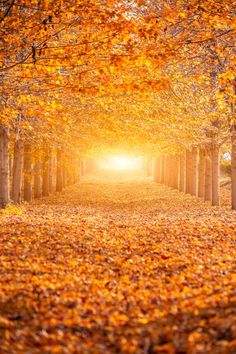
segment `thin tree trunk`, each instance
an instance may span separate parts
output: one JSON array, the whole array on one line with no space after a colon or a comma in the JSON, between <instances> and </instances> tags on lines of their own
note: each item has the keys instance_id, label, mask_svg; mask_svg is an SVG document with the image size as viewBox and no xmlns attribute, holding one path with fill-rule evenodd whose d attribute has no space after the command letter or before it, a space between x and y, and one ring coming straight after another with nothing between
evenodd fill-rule
<instances>
[{"instance_id":1,"label":"thin tree trunk","mask_svg":"<svg viewBox=\"0 0 236 354\"><path fill-rule=\"evenodd\" d=\"M90 174L90 159L87 158L85 161L85 174L88 175ZM147 175L150 176L151 176L151 175L148 163L147 161Z\"/></svg>"},{"instance_id":2,"label":"thin tree trunk","mask_svg":"<svg viewBox=\"0 0 236 354\"><path fill-rule=\"evenodd\" d=\"M49 154L49 192L50 194L54 193L55 189L54 178L55 164L55 160L53 155L52 154L52 149L50 149Z\"/></svg>"},{"instance_id":3,"label":"thin tree trunk","mask_svg":"<svg viewBox=\"0 0 236 354\"><path fill-rule=\"evenodd\" d=\"M75 183L75 158L72 157L72 155L71 153L70 162L68 174L69 180L69 184L72 185ZM93 160L91 160L90 163L91 172L93 172Z\"/></svg>"},{"instance_id":4,"label":"thin tree trunk","mask_svg":"<svg viewBox=\"0 0 236 354\"><path fill-rule=\"evenodd\" d=\"M159 158L160 170L160 178L159 183L163 183L161 182L162 178L162 175L163 163L161 155Z\"/></svg>"},{"instance_id":5,"label":"thin tree trunk","mask_svg":"<svg viewBox=\"0 0 236 354\"><path fill-rule=\"evenodd\" d=\"M175 188L176 174L176 169L175 171L176 163L176 159L175 161L176 156L174 155L172 155L171 158L171 166L170 170L171 180L170 178L171 184L171 188L175 189L173 188Z\"/></svg>"},{"instance_id":6,"label":"thin tree trunk","mask_svg":"<svg viewBox=\"0 0 236 354\"><path fill-rule=\"evenodd\" d=\"M194 176L193 169L194 171L193 166L193 154L192 149L189 154L190 154L189 157L189 195L190 193L192 196L193 192L192 194L193 188L193 180Z\"/></svg>"},{"instance_id":7,"label":"thin tree trunk","mask_svg":"<svg viewBox=\"0 0 236 354\"><path fill-rule=\"evenodd\" d=\"M199 177L198 182L198 197L203 198L204 198L205 194L205 153L203 149L201 149L199 153L199 157L198 174Z\"/></svg>"},{"instance_id":8,"label":"thin tree trunk","mask_svg":"<svg viewBox=\"0 0 236 354\"><path fill-rule=\"evenodd\" d=\"M216 144L215 143L212 147L212 205L215 206L219 206L220 202L220 163L219 146Z\"/></svg>"},{"instance_id":9,"label":"thin tree trunk","mask_svg":"<svg viewBox=\"0 0 236 354\"><path fill-rule=\"evenodd\" d=\"M186 152L186 186L185 190L186 188L186 193L189 194L191 190L191 153L188 149Z\"/></svg>"},{"instance_id":10,"label":"thin tree trunk","mask_svg":"<svg viewBox=\"0 0 236 354\"><path fill-rule=\"evenodd\" d=\"M93 171L92 162L91 158L90 158L86 160L86 170L87 174L90 174L88 175L92 174ZM148 172L150 173L149 176L151 176L151 170Z\"/></svg>"},{"instance_id":11,"label":"thin tree trunk","mask_svg":"<svg viewBox=\"0 0 236 354\"><path fill-rule=\"evenodd\" d=\"M64 189L67 185L67 168L65 160L63 161L62 170L62 183Z\"/></svg>"},{"instance_id":12,"label":"thin tree trunk","mask_svg":"<svg viewBox=\"0 0 236 354\"><path fill-rule=\"evenodd\" d=\"M75 157L73 161L73 184L76 184L79 180L79 168L78 170L79 161L78 157Z\"/></svg>"},{"instance_id":13,"label":"thin tree trunk","mask_svg":"<svg viewBox=\"0 0 236 354\"><path fill-rule=\"evenodd\" d=\"M13 160L10 154L9 159L9 173L10 181L12 179L13 175Z\"/></svg>"},{"instance_id":14,"label":"thin tree trunk","mask_svg":"<svg viewBox=\"0 0 236 354\"><path fill-rule=\"evenodd\" d=\"M179 155L175 155L174 158L174 172L173 170L174 176L174 186L173 184L174 189L178 189L179 187L179 173L180 163L180 159Z\"/></svg>"},{"instance_id":15,"label":"thin tree trunk","mask_svg":"<svg viewBox=\"0 0 236 354\"><path fill-rule=\"evenodd\" d=\"M195 146L192 150L192 159L191 176L191 194L195 196L197 196L198 192L198 150Z\"/></svg>"},{"instance_id":16,"label":"thin tree trunk","mask_svg":"<svg viewBox=\"0 0 236 354\"><path fill-rule=\"evenodd\" d=\"M43 172L42 189L42 195L45 196L49 196L49 165L50 151L48 146L46 146L44 150L43 163Z\"/></svg>"},{"instance_id":17,"label":"thin tree trunk","mask_svg":"<svg viewBox=\"0 0 236 354\"><path fill-rule=\"evenodd\" d=\"M80 164L81 162L80 158L77 158L76 165L76 182L77 184L80 180L81 174L81 168Z\"/></svg>"},{"instance_id":18,"label":"thin tree trunk","mask_svg":"<svg viewBox=\"0 0 236 354\"><path fill-rule=\"evenodd\" d=\"M167 167L166 165L167 173L167 185L172 188L173 184L173 156L171 155L167 157Z\"/></svg>"},{"instance_id":19,"label":"thin tree trunk","mask_svg":"<svg viewBox=\"0 0 236 354\"><path fill-rule=\"evenodd\" d=\"M165 171L164 174L164 184L168 186L169 180L169 163L170 165L169 156L167 155L165 155L164 162Z\"/></svg>"},{"instance_id":20,"label":"thin tree trunk","mask_svg":"<svg viewBox=\"0 0 236 354\"><path fill-rule=\"evenodd\" d=\"M171 164L171 157L167 155L165 157L165 185L170 186L171 181L170 180L170 176L171 176L170 172Z\"/></svg>"},{"instance_id":21,"label":"thin tree trunk","mask_svg":"<svg viewBox=\"0 0 236 354\"><path fill-rule=\"evenodd\" d=\"M22 182L23 159L23 143L21 139L17 139L14 144L14 148L13 167L12 190L12 199L14 203L20 203L21 188Z\"/></svg>"},{"instance_id":22,"label":"thin tree trunk","mask_svg":"<svg viewBox=\"0 0 236 354\"><path fill-rule=\"evenodd\" d=\"M154 171L153 171L154 173L153 178L154 182L159 183L159 171L160 163L159 158L155 157L154 160Z\"/></svg>"},{"instance_id":23,"label":"thin tree trunk","mask_svg":"<svg viewBox=\"0 0 236 354\"><path fill-rule=\"evenodd\" d=\"M9 129L8 127L0 126L0 179L0 206L1 208L5 208L10 201L10 181L9 160Z\"/></svg>"},{"instance_id":24,"label":"thin tree trunk","mask_svg":"<svg viewBox=\"0 0 236 354\"><path fill-rule=\"evenodd\" d=\"M165 184L165 156L162 156L161 159L161 183L164 184Z\"/></svg>"},{"instance_id":25,"label":"thin tree trunk","mask_svg":"<svg viewBox=\"0 0 236 354\"><path fill-rule=\"evenodd\" d=\"M209 155L206 156L205 165L205 201L212 201L212 166L211 159Z\"/></svg>"},{"instance_id":26,"label":"thin tree trunk","mask_svg":"<svg viewBox=\"0 0 236 354\"><path fill-rule=\"evenodd\" d=\"M31 144L26 142L24 145L24 200L30 202L32 199L32 153Z\"/></svg>"},{"instance_id":27,"label":"thin tree trunk","mask_svg":"<svg viewBox=\"0 0 236 354\"><path fill-rule=\"evenodd\" d=\"M34 197L36 198L40 198L42 194L41 185L41 162L39 157L35 163L34 170Z\"/></svg>"},{"instance_id":28,"label":"thin tree trunk","mask_svg":"<svg viewBox=\"0 0 236 354\"><path fill-rule=\"evenodd\" d=\"M184 192L185 194L186 182L186 152L183 152L180 157L180 174L179 172L180 178L179 176L180 180L179 187L180 192Z\"/></svg>"},{"instance_id":29,"label":"thin tree trunk","mask_svg":"<svg viewBox=\"0 0 236 354\"><path fill-rule=\"evenodd\" d=\"M63 179L62 172L62 153L61 149L58 148L57 151L57 162L56 179L56 190L57 192L61 192L63 188L63 184L62 177Z\"/></svg>"}]
</instances>

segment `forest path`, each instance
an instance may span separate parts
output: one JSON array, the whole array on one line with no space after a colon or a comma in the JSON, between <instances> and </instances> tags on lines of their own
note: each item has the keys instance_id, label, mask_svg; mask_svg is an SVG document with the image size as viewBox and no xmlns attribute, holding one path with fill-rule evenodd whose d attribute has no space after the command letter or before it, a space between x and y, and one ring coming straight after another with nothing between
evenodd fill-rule
<instances>
[{"instance_id":1,"label":"forest path","mask_svg":"<svg viewBox=\"0 0 236 354\"><path fill-rule=\"evenodd\" d=\"M35 201L25 207L21 215L0 215L0 343L1 353L108 353L133 353L138 354L167 353L236 353L236 246L236 213L230 210L226 197L222 208L211 207L202 201L141 178L127 181L118 178L113 181L89 178L57 195Z\"/></svg>"}]
</instances>

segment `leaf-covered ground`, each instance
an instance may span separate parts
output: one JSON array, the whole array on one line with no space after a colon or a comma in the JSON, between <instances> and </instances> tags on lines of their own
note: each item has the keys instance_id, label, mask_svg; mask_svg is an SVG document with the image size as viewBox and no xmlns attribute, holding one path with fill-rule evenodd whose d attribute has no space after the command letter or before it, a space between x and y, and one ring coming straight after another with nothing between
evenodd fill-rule
<instances>
[{"instance_id":1,"label":"leaf-covered ground","mask_svg":"<svg viewBox=\"0 0 236 354\"><path fill-rule=\"evenodd\" d=\"M3 213L0 218L0 353L44 354L51 353L92 353L96 354L125 353L145 354L158 353L236 353L236 213L229 210L229 191L224 191L223 208L212 207L195 198L153 183L147 179L127 182L118 180L114 182L87 179L79 185L69 188L62 194L39 200L25 207L22 213Z\"/></svg>"}]
</instances>

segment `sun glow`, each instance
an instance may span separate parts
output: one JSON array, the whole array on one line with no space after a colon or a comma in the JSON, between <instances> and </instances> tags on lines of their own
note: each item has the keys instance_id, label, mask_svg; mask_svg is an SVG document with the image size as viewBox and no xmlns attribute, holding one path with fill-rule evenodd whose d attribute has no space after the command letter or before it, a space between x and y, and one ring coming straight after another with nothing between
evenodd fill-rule
<instances>
[{"instance_id":1,"label":"sun glow","mask_svg":"<svg viewBox=\"0 0 236 354\"><path fill-rule=\"evenodd\" d=\"M108 158L102 163L102 167L106 169L115 170L131 170L138 169L140 165L140 162L138 158L132 157L123 156L117 155L119 156L113 156L109 158Z\"/></svg>"}]
</instances>

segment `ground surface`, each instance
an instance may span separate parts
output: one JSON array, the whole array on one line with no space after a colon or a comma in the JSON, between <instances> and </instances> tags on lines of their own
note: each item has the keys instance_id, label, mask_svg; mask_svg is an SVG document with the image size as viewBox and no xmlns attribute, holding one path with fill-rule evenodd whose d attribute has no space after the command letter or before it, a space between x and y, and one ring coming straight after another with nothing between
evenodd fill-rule
<instances>
[{"instance_id":1,"label":"ground surface","mask_svg":"<svg viewBox=\"0 0 236 354\"><path fill-rule=\"evenodd\" d=\"M163 353L236 353L236 213L230 211L227 189L224 193L223 208L213 208L197 199L177 192L147 180L109 182L92 179L87 179L79 185L69 188L63 194L39 200L24 208L22 215L2 214L0 220L0 353L44 354L51 353L131 353L140 354Z\"/></svg>"}]
</instances>

